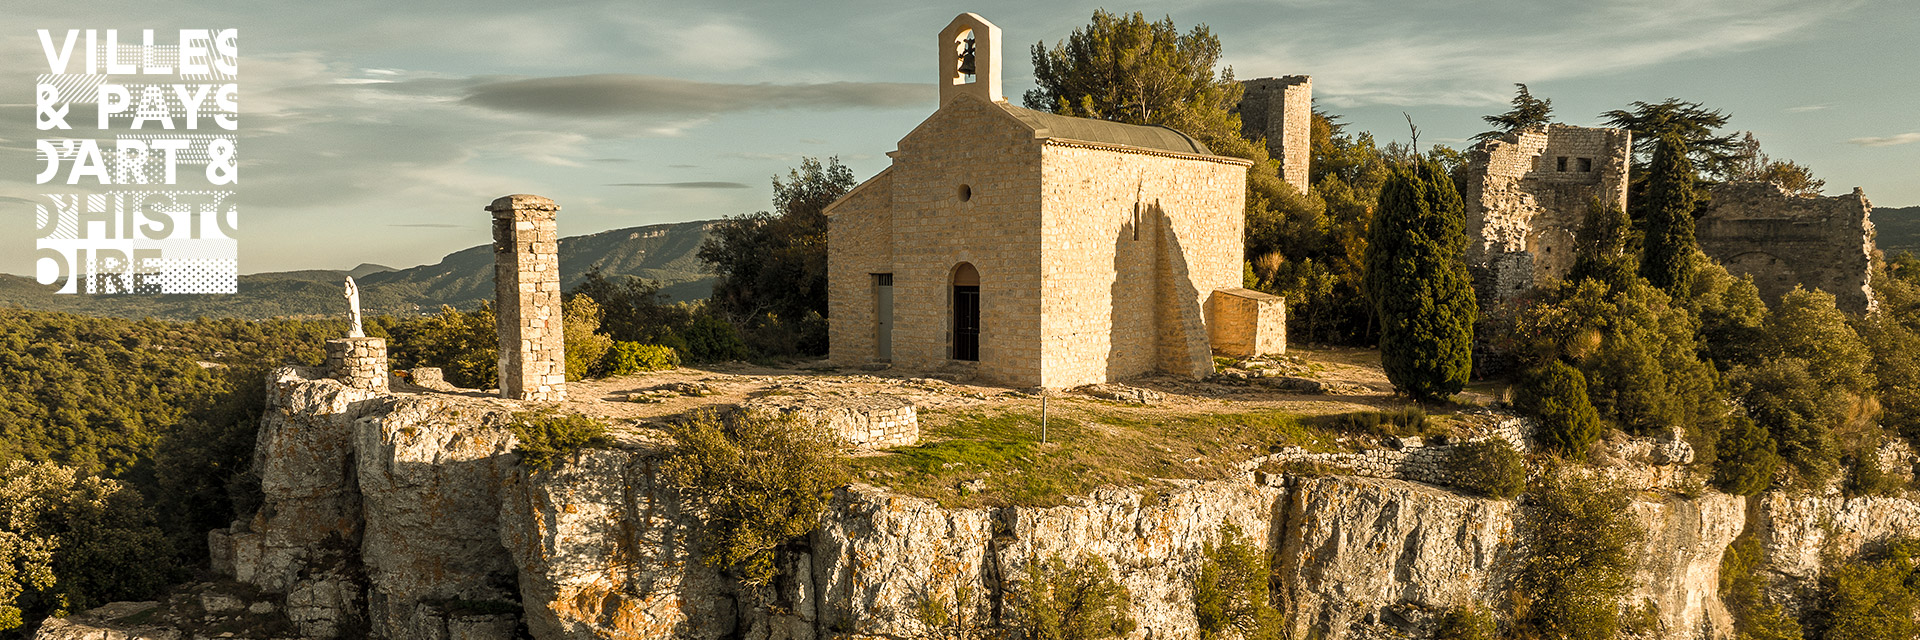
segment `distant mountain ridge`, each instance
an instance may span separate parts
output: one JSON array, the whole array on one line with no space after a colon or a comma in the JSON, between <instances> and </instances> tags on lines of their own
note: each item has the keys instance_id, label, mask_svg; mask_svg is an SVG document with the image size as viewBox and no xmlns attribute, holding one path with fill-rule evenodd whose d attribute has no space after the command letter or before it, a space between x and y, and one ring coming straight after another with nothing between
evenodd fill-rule
<instances>
[{"instance_id":1,"label":"distant mountain ridge","mask_svg":"<svg viewBox=\"0 0 1920 640\"><path fill-rule=\"evenodd\" d=\"M59 295L25 277L0 274L0 306L114 317L186 320L201 317L269 318L344 315L341 283L350 274L361 288L362 310L369 315L412 315L435 312L442 304L467 309L493 297L493 256L490 244L452 252L436 263L401 269L366 263L349 270L305 270L244 275L239 278L238 293L230 295ZM573 288L596 264L608 275L630 275L660 281L668 298L679 301L709 298L714 280L696 254L714 221L694 221L617 229L589 235L561 238L559 245L563 288Z\"/></svg>"},{"instance_id":2,"label":"distant mountain ridge","mask_svg":"<svg viewBox=\"0 0 1920 640\"><path fill-rule=\"evenodd\" d=\"M1875 226L1876 246L1886 254L1890 255L1904 251L1920 255L1920 205L1897 208L1875 208L1872 213L1872 220Z\"/></svg>"}]
</instances>

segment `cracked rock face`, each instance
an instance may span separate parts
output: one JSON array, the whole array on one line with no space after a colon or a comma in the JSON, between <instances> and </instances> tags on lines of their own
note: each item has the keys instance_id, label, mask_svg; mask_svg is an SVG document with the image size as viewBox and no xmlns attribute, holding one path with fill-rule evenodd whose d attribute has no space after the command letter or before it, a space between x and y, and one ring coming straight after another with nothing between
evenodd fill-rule
<instances>
[{"instance_id":1,"label":"cracked rock face","mask_svg":"<svg viewBox=\"0 0 1920 640\"><path fill-rule=\"evenodd\" d=\"M1275 602L1294 636L1334 640L1424 636L1439 612L1467 604L1499 607L1518 553L1514 504L1404 480L1347 476L1303 478L1250 471L1212 482L1174 481L1157 490L1104 488L1060 506L954 509L860 484L837 489L815 532L781 553L782 577L762 591L747 590L702 561L696 520L657 475L661 452L650 445L576 452L543 472L520 468L505 418L517 403L435 394L370 395L295 367L277 371L258 451L265 504L254 518L210 535L217 566L277 599L277 609L302 636L444 640L627 638L788 640L939 637L917 614L925 601L944 601L951 615L980 627L1007 624L1008 604L1022 593L1028 561L1053 557L1098 556L1129 591L1134 640L1197 637L1192 588L1208 545L1228 523L1273 557ZM1638 550L1632 604L1653 603L1668 639L1727 638L1731 630L1717 595L1719 557L1746 521L1743 499L1711 493L1697 499L1641 497L1630 513L1649 533ZM1784 581L1813 580L1826 545L1847 551L1920 524L1920 507L1906 500L1768 497L1758 501L1762 531Z\"/></svg>"},{"instance_id":2,"label":"cracked rock face","mask_svg":"<svg viewBox=\"0 0 1920 640\"><path fill-rule=\"evenodd\" d=\"M1419 612L1494 602L1506 572L1514 536L1514 504L1510 501L1475 498L1433 487L1397 480L1343 477L1301 479L1287 498L1277 543L1279 583L1286 584L1284 615L1295 636L1303 637L1316 627L1330 629L1327 640L1349 638L1348 629L1371 625L1415 629L1427 622Z\"/></svg>"},{"instance_id":3,"label":"cracked rock face","mask_svg":"<svg viewBox=\"0 0 1920 640\"><path fill-rule=\"evenodd\" d=\"M691 547L694 518L682 512L675 492L657 481L655 457L629 451L585 450L550 470L515 476L505 488L499 509L500 539L519 571L519 582L527 627L538 638L719 638L731 636L736 626L735 595L730 583L700 561Z\"/></svg>"}]
</instances>

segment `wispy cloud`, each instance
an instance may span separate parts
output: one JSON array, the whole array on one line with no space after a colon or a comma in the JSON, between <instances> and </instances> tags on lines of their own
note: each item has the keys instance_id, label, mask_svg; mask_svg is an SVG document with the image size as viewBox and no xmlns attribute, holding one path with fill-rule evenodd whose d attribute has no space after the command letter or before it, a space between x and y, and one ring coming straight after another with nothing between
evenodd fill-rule
<instances>
[{"instance_id":1,"label":"wispy cloud","mask_svg":"<svg viewBox=\"0 0 1920 640\"><path fill-rule=\"evenodd\" d=\"M1850 144L1868 147L1881 147L1901 145L1920 142L1920 132L1909 132L1885 137L1861 137L1848 140Z\"/></svg>"},{"instance_id":2,"label":"wispy cloud","mask_svg":"<svg viewBox=\"0 0 1920 640\"><path fill-rule=\"evenodd\" d=\"M886 108L921 106L933 97L925 85L909 83L840 82L805 84L730 84L631 74L597 74L591 75L518 79L486 82L468 88L462 103L502 111L563 116L697 115L750 110L796 109Z\"/></svg>"},{"instance_id":3,"label":"wispy cloud","mask_svg":"<svg viewBox=\"0 0 1920 640\"><path fill-rule=\"evenodd\" d=\"M747 189L752 187L744 183L720 181L689 181L684 182L632 183L613 183L606 186L631 187L645 187L679 189Z\"/></svg>"},{"instance_id":4,"label":"wispy cloud","mask_svg":"<svg viewBox=\"0 0 1920 640\"><path fill-rule=\"evenodd\" d=\"M461 228L465 225L429 223L412 223L410 224L389 224L390 227L430 228Z\"/></svg>"},{"instance_id":5,"label":"wispy cloud","mask_svg":"<svg viewBox=\"0 0 1920 640\"><path fill-rule=\"evenodd\" d=\"M1817 105L1805 105L1786 108L1784 111L1790 113L1802 113L1823 110L1830 108L1830 104L1819 104Z\"/></svg>"},{"instance_id":6,"label":"wispy cloud","mask_svg":"<svg viewBox=\"0 0 1920 640\"><path fill-rule=\"evenodd\" d=\"M1640 0L1604 3L1492 2L1463 7L1448 2L1423 5L1343 5L1321 22L1348 23L1353 28L1291 29L1292 21L1276 25L1266 45L1231 60L1240 76L1306 72L1316 75L1316 95L1337 106L1372 104L1405 105L1482 105L1506 101L1513 82L1538 82L1613 74L1673 62L1751 50L1799 37L1811 25L1838 18L1862 0L1807 4L1798 0Z\"/></svg>"}]
</instances>

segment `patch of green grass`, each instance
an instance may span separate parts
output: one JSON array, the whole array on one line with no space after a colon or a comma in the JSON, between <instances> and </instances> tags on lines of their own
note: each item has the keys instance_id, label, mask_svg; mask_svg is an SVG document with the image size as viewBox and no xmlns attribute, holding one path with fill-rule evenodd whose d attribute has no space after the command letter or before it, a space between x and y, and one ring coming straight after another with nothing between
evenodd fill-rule
<instances>
[{"instance_id":1,"label":"patch of green grass","mask_svg":"<svg viewBox=\"0 0 1920 640\"><path fill-rule=\"evenodd\" d=\"M934 499L949 507L1007 506L1047 506L1061 504L1065 495L1082 495L1101 485L1135 486L1157 478L1217 479L1237 472L1236 463L1291 445L1317 452L1345 450L1333 433L1303 424L1295 414L1272 410L1230 414L1168 415L1148 409L1114 407L1094 400L1075 399L1054 404L1043 445L1038 415L1030 407L1007 410L926 411L921 414L922 444L854 460L855 475L903 493ZM985 490L962 489L962 483L973 483Z\"/></svg>"}]
</instances>

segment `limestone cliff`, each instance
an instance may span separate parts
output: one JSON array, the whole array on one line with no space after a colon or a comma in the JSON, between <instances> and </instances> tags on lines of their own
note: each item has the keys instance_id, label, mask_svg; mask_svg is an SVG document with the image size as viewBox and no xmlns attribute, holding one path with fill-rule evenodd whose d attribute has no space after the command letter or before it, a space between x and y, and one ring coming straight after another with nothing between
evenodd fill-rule
<instances>
[{"instance_id":1,"label":"limestone cliff","mask_svg":"<svg viewBox=\"0 0 1920 640\"><path fill-rule=\"evenodd\" d=\"M310 369L286 368L275 373L256 460L265 499L258 513L210 536L218 571L259 591L302 637L424 639L748 638L753 640L933 637L918 612L930 600L975 625L1001 624L1033 558L1090 554L1103 559L1130 592L1136 639L1196 637L1192 594L1205 546L1226 523L1272 552L1276 602L1295 638L1422 638L1438 614L1456 606L1501 604L1522 543L1514 534L1519 505L1401 479L1346 476L1302 477L1251 471L1218 481L1165 483L1155 490L1107 488L1051 508L951 509L858 483L838 490L814 533L782 554L782 577L764 591L750 591L701 561L696 522L658 477L659 447L645 443L577 453L546 471L529 472L519 465L506 419L519 403L455 394L373 394L346 388ZM1824 553L1843 552L1920 522L1920 506L1907 500L1763 497L1752 519L1744 500L1711 492L1691 498L1649 490L1630 509L1647 534L1638 551L1631 606L1653 605L1663 639L1730 638L1730 621L1717 593L1720 556L1751 519L1765 537L1783 591L1818 574ZM47 628L45 638L116 637L114 623L82 616Z\"/></svg>"}]
</instances>

